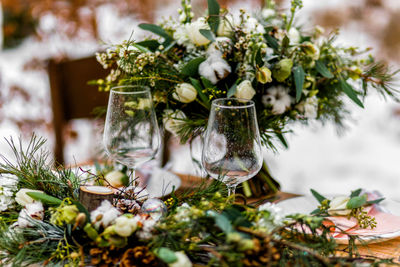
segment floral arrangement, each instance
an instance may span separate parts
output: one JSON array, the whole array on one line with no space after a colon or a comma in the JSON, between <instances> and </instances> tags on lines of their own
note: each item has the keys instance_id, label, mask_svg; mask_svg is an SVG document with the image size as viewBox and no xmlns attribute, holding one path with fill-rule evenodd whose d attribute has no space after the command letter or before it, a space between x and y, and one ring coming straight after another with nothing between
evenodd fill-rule
<instances>
[{"instance_id":1,"label":"floral arrangement","mask_svg":"<svg viewBox=\"0 0 400 267\"><path fill-rule=\"evenodd\" d=\"M114 86L128 84L144 84L151 87L156 110L166 129L179 137L182 142L186 143L202 133L207 122L210 108L210 101L216 98L232 97L252 99L256 105L259 127L263 143L274 149L274 140L280 140L286 146L285 133L290 131L290 126L293 122L332 121L340 127L348 112L345 106L346 97L363 108L363 99L372 88L384 96L390 96L397 100L397 93L392 84L395 73L390 71L384 63L378 61L365 50L354 47L343 47L335 42L338 31L325 34L323 29L318 26L311 30L305 30L295 24L295 14L302 6L302 0L293 0L291 8L288 13L279 11L273 1L267 0L263 9L253 15L241 9L238 13L232 13L220 7L216 0L208 0L208 13L195 19L189 0L182 0L182 8L178 10L180 19L168 18L157 25L140 23L139 28L152 32L153 36L141 41L128 40L96 55L98 60L111 73L105 78L95 82L101 90L107 91Z\"/></svg>"},{"instance_id":2,"label":"floral arrangement","mask_svg":"<svg viewBox=\"0 0 400 267\"><path fill-rule=\"evenodd\" d=\"M123 179L119 172L115 172L106 179L102 176L87 172L81 177L69 169L59 168L55 171L51 163L47 159L48 153L40 149L45 140L34 137L26 150L10 142L16 157L14 163L8 160L0 164L0 208L0 264L12 264L12 266L26 266L33 263L55 266L169 266L173 267L206 266L264 266L269 264L273 266L302 265L322 266L355 265L359 259L354 257L337 256L338 247L333 238L328 235L330 229L324 226L322 216L296 214L284 217L278 207L270 203L266 203L258 207L232 203L232 199L226 196L225 187L216 180L210 185L203 184L191 191L179 193L174 192L163 201L158 199L145 199L133 194L120 195L116 193L111 201L105 200L97 207L90 211L79 201L78 192L81 185L101 181L106 184L110 181L120 183ZM106 188L114 188L111 184ZM106 169L107 174L113 173ZM357 251L353 248L349 251Z\"/></svg>"}]
</instances>

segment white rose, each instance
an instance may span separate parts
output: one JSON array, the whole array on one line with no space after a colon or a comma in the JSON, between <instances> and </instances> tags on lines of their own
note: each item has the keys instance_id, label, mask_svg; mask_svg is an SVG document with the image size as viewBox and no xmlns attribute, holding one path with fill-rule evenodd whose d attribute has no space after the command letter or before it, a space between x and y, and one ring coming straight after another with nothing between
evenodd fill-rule
<instances>
[{"instance_id":1,"label":"white rose","mask_svg":"<svg viewBox=\"0 0 400 267\"><path fill-rule=\"evenodd\" d=\"M175 252L176 258L177 256L177 261L174 262L169 264L169 267L192 267L192 264L190 260L184 252L178 251L180 252Z\"/></svg>"},{"instance_id":2,"label":"white rose","mask_svg":"<svg viewBox=\"0 0 400 267\"><path fill-rule=\"evenodd\" d=\"M293 44L298 44L300 41L300 34L298 30L295 28L293 27L289 30L288 35L289 40L290 38L290 43Z\"/></svg>"},{"instance_id":3,"label":"white rose","mask_svg":"<svg viewBox=\"0 0 400 267\"><path fill-rule=\"evenodd\" d=\"M350 198L345 196L338 196L331 200L329 205L328 214L332 216L337 216L335 215L342 216L348 215L351 213L351 209L346 209L346 206Z\"/></svg>"},{"instance_id":4,"label":"white rose","mask_svg":"<svg viewBox=\"0 0 400 267\"><path fill-rule=\"evenodd\" d=\"M126 186L129 181L129 178L123 173L119 171L111 171L104 176L105 180L112 186L115 187L119 187Z\"/></svg>"},{"instance_id":5,"label":"white rose","mask_svg":"<svg viewBox=\"0 0 400 267\"><path fill-rule=\"evenodd\" d=\"M173 94L173 98L183 103L189 103L195 100L197 96L197 91L191 84L187 83L180 83L175 87L175 91Z\"/></svg>"},{"instance_id":6,"label":"white rose","mask_svg":"<svg viewBox=\"0 0 400 267\"><path fill-rule=\"evenodd\" d=\"M137 228L137 220L134 218L129 218L125 216L119 216L115 221L115 227L114 229L117 234L123 237L127 237L131 235Z\"/></svg>"},{"instance_id":7,"label":"white rose","mask_svg":"<svg viewBox=\"0 0 400 267\"><path fill-rule=\"evenodd\" d=\"M43 193L43 191L37 190L35 190L23 188L24 189L21 189L17 192L15 197L15 201L22 206L26 206L26 205L34 202L34 199L27 195L28 192L34 192Z\"/></svg>"},{"instance_id":8,"label":"white rose","mask_svg":"<svg viewBox=\"0 0 400 267\"><path fill-rule=\"evenodd\" d=\"M231 16L226 16L222 19L221 19L218 27L217 34L219 36L223 36L228 37L232 35L233 31L234 24L233 19Z\"/></svg>"},{"instance_id":9,"label":"white rose","mask_svg":"<svg viewBox=\"0 0 400 267\"><path fill-rule=\"evenodd\" d=\"M247 99L249 100L253 98L256 93L252 86L251 82L248 80L244 80L238 85L235 93L235 97L238 98Z\"/></svg>"},{"instance_id":10,"label":"white rose","mask_svg":"<svg viewBox=\"0 0 400 267\"><path fill-rule=\"evenodd\" d=\"M172 110L168 109L164 111L163 117L163 121L165 129L172 133L172 134L177 135L177 131L180 127L181 124L185 122L182 120L186 119L186 115L181 111L180 110L176 110L175 112Z\"/></svg>"},{"instance_id":11,"label":"white rose","mask_svg":"<svg viewBox=\"0 0 400 267\"><path fill-rule=\"evenodd\" d=\"M276 13L274 9L266 8L267 9L263 9L261 13L262 17L265 19L272 17L276 15Z\"/></svg>"},{"instance_id":12,"label":"white rose","mask_svg":"<svg viewBox=\"0 0 400 267\"><path fill-rule=\"evenodd\" d=\"M204 36L200 33L200 29L210 29L209 26L206 21L205 18L202 17L191 23L185 25L188 36L191 42L198 46L207 45L210 41Z\"/></svg>"}]
</instances>

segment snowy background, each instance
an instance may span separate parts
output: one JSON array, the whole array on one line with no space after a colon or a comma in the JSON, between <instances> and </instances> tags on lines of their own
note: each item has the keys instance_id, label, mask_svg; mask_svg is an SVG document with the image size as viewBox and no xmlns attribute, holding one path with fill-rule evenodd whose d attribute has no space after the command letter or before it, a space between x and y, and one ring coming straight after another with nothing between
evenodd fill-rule
<instances>
[{"instance_id":1,"label":"snowy background","mask_svg":"<svg viewBox=\"0 0 400 267\"><path fill-rule=\"evenodd\" d=\"M280 149L277 155L265 150L265 155L273 176L279 180L284 191L300 193L308 193L309 188L313 188L323 193L342 193L361 187L372 190L378 190L389 198L400 200L400 122L400 105L389 101L385 102L379 95L372 95L367 98L364 111L352 103L347 103L352 112L352 119L348 121L348 129L339 136L334 126L316 124L306 127L296 124L292 128L294 132L288 138L290 149ZM71 38L67 37L57 31L59 19L50 13L40 17L38 27L41 33L46 33L47 38L41 39L30 37L16 48L0 51L0 137L22 137L27 141L32 131L48 140L47 146L52 149L54 141L51 122L52 114L50 102L48 77L42 62L47 59L60 57L60 55L76 58L93 55L95 51L103 48L102 42L117 43L129 38L133 30L133 37L139 39L144 33L137 28L140 19L134 15L121 16L113 4L104 4L94 9L98 20L98 33L97 40L83 37ZM364 47L374 47L374 53L382 58L389 58L391 66L400 67L400 49L391 49L385 46L383 34L400 12L400 1L392 0L383 1L355 0L350 3L344 0L324 1L306 0L297 23L308 25L325 22L329 28L329 12L334 12L339 19L332 22L341 25L342 33L339 42ZM69 139L65 151L67 162L71 163L84 161L91 158L101 147L101 136L100 129L81 119L71 124L71 132L78 132ZM192 163L182 164L182 159L187 159L189 152L188 147L176 147L172 169L179 172L193 173ZM167 5L160 6L155 12L155 18L175 13L180 1L175 0ZM258 1L240 1L240 4L232 4L232 8L257 8ZM0 153L7 157L11 155L5 141L0 139ZM355 10L361 10L361 15L354 20ZM374 6L374 2L379 2L380 6ZM369 20L373 16L373 21Z\"/></svg>"}]
</instances>

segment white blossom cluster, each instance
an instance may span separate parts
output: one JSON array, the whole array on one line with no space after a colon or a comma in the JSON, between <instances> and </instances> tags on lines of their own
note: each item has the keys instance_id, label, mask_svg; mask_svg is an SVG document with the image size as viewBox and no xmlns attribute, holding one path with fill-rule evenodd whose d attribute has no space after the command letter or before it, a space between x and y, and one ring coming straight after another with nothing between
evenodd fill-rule
<instances>
[{"instance_id":1,"label":"white blossom cluster","mask_svg":"<svg viewBox=\"0 0 400 267\"><path fill-rule=\"evenodd\" d=\"M260 212L261 216L259 220L255 222L255 226L260 230L267 231L265 232L270 232L277 227L283 225L284 219L285 217L281 214L283 214L281 208L278 207L274 204L269 202L259 206L258 211Z\"/></svg>"},{"instance_id":2,"label":"white blossom cluster","mask_svg":"<svg viewBox=\"0 0 400 267\"><path fill-rule=\"evenodd\" d=\"M0 212L5 211L10 208L15 204L14 195L14 194L17 189L17 185L18 179L16 176L7 174L3 174L1 175L0 176Z\"/></svg>"}]
</instances>

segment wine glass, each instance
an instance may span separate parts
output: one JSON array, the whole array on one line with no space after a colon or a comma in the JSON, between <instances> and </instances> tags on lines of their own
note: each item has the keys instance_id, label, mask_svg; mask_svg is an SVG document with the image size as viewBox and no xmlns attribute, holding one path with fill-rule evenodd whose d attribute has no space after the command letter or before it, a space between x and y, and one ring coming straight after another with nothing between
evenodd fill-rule
<instances>
[{"instance_id":1,"label":"wine glass","mask_svg":"<svg viewBox=\"0 0 400 267\"><path fill-rule=\"evenodd\" d=\"M120 163L125 165L132 170L129 181L129 185L132 185L135 178L135 170L141 164L154 158L160 146L160 134L151 96L150 89L146 86L119 86L111 89L108 105L103 139L106 152L110 157Z\"/></svg>"},{"instance_id":2,"label":"wine glass","mask_svg":"<svg viewBox=\"0 0 400 267\"><path fill-rule=\"evenodd\" d=\"M250 100L234 98L223 98L213 100L205 136L202 158L203 167L212 178L220 180L227 185L229 195L234 194L237 185L251 178L258 173L262 166L263 161L261 147L259 131L258 127L254 102Z\"/></svg>"}]
</instances>

